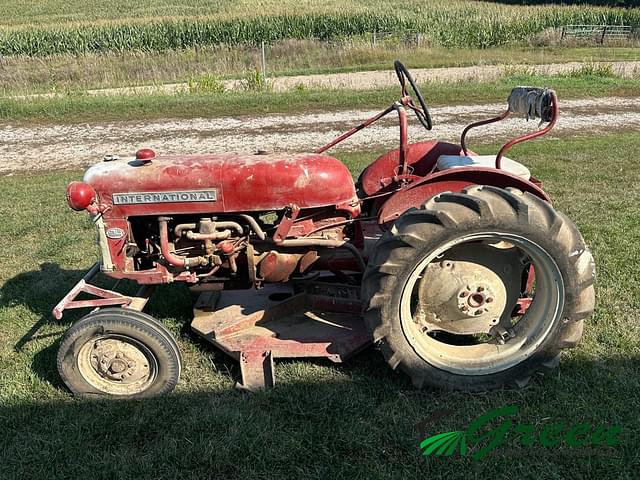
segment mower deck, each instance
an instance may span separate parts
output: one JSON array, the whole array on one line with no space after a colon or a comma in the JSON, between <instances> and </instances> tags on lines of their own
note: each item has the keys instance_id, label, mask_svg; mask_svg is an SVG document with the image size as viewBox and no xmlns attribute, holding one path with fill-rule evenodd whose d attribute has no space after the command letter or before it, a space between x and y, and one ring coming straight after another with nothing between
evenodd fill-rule
<instances>
[{"instance_id":1,"label":"mower deck","mask_svg":"<svg viewBox=\"0 0 640 480\"><path fill-rule=\"evenodd\" d=\"M325 282L309 282L292 286L273 284L259 290L206 291L200 294L194 308L194 318L191 324L192 330L240 362L242 382L238 387L250 390L274 387L274 358L324 357L334 362L340 362L370 344L371 340L360 316L359 287Z\"/></svg>"}]
</instances>

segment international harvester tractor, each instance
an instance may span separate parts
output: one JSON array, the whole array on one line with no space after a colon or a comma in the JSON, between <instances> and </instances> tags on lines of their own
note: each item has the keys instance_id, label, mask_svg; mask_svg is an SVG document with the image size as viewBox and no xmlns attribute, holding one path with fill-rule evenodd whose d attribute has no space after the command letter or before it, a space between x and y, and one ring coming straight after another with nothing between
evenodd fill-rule
<instances>
[{"instance_id":1,"label":"international harvester tractor","mask_svg":"<svg viewBox=\"0 0 640 480\"><path fill-rule=\"evenodd\" d=\"M407 130L408 111L429 131L433 124L424 99L406 68L397 60L394 67L401 85L401 98L377 115L311 153L221 153L206 155L156 156L152 149L140 149L133 160L110 157L86 170L83 181L69 184L66 198L71 209L88 211L97 229L100 260L52 311L59 320L66 308L93 307L93 311L72 325L62 339L57 358L59 373L72 393L87 398L141 398L164 394L175 388L182 371L179 346L165 326L142 310L156 285L183 282L197 293L191 330L240 362L240 387L251 390L274 385L274 358L324 357L338 363L374 343L392 369L405 373L417 387L428 386L479 391L508 385L523 386L536 373L556 366L562 349L574 347L582 336L583 322L594 309L594 262L576 225L553 207L549 197L527 167L504 156L513 145L549 132L558 118L558 101L554 90L523 87L512 89L505 112L494 118L470 124L463 130L459 145L440 141L408 142ZM378 157L354 181L348 167L325 151L388 114L398 115L400 147ZM509 141L494 155L479 155L470 150L465 139L469 129L504 119L512 113L540 121L539 129ZM98 272L117 280L125 279L140 285L136 295L125 295L90 283Z\"/></svg>"}]
</instances>

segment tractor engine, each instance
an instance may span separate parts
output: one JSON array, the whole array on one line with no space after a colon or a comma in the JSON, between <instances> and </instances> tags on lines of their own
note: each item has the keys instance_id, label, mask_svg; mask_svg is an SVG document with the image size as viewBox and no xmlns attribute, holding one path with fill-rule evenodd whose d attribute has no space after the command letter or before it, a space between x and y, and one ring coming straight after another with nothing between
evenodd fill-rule
<instances>
[{"instance_id":1,"label":"tractor engine","mask_svg":"<svg viewBox=\"0 0 640 480\"><path fill-rule=\"evenodd\" d=\"M135 160L122 160L106 157L106 161L87 170L83 182L72 182L67 189L67 200L72 209L89 211L97 227L102 271L113 278L128 278L144 285L184 281L191 283L223 282L226 288L259 286L264 282L284 282L295 276L302 276L312 268L325 267L334 261L363 267L362 257L351 243L358 234L354 224L361 211L350 172L340 161L328 156L312 154L290 155L247 155L231 154L179 157L156 157L153 151L144 149L137 152Z\"/></svg>"},{"instance_id":2,"label":"tractor engine","mask_svg":"<svg viewBox=\"0 0 640 480\"><path fill-rule=\"evenodd\" d=\"M133 242L129 246L128 257L133 260L134 271L143 271L155 268L155 264L160 264L170 271L178 274L191 271L199 279L209 278L220 272L226 272L226 277L238 275L237 261L240 255L245 255L248 238L242 225L235 221L227 220L219 221L217 217L201 217L196 219L188 216L173 217L167 216L145 217L129 219Z\"/></svg>"}]
</instances>

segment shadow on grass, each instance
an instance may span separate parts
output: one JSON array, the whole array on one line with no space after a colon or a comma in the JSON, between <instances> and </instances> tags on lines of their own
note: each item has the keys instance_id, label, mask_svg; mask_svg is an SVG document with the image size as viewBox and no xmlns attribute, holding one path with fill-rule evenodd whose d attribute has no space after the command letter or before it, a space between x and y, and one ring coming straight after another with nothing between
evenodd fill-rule
<instances>
[{"instance_id":1,"label":"shadow on grass","mask_svg":"<svg viewBox=\"0 0 640 480\"><path fill-rule=\"evenodd\" d=\"M40 270L20 273L3 284L0 290L0 307L24 307L41 318L33 326L15 346L17 351L29 340L38 338L37 333L44 324L55 321L51 312L54 305L51 302L53 298L62 298L67 292L85 273L77 270L61 270L58 264L45 262L40 265ZM69 315L65 322L72 321L77 315Z\"/></svg>"},{"instance_id":2,"label":"shadow on grass","mask_svg":"<svg viewBox=\"0 0 640 480\"><path fill-rule=\"evenodd\" d=\"M586 365L572 360L561 367L562 375L578 376L562 381L545 381L521 391L503 390L481 394L414 390L396 376L367 374L372 360L367 353L351 369L351 379L283 383L270 391L248 394L232 390L209 392L177 392L165 397L143 401L112 401L86 402L73 400L49 403L32 402L0 405L0 478L430 478L490 477L500 478L632 478L638 457L635 449L637 421L630 390L604 389L590 370L597 370L601 375L616 371L637 372L637 359L620 359ZM552 449L539 446L521 447L517 458L507 451L477 462L460 456L422 458L418 446L425 433L419 433L420 422L439 409L446 408L456 412L431 424L426 434L465 429L473 419L493 408L515 404L521 407L516 423L531 423L541 430L548 423L563 422L566 426L585 422L591 425L622 425L621 445L596 454L563 445ZM602 393L610 395L604 411Z\"/></svg>"}]
</instances>

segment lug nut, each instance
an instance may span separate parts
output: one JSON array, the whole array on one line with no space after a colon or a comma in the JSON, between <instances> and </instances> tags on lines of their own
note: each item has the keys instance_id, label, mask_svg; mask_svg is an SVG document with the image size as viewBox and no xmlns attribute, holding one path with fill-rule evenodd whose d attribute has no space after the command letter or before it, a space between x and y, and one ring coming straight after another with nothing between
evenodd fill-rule
<instances>
[{"instance_id":1,"label":"lug nut","mask_svg":"<svg viewBox=\"0 0 640 480\"><path fill-rule=\"evenodd\" d=\"M493 302L493 298L491 297L487 297L485 301L487 302L485 303L489 303Z\"/></svg>"},{"instance_id":2,"label":"lug nut","mask_svg":"<svg viewBox=\"0 0 640 480\"><path fill-rule=\"evenodd\" d=\"M477 288L477 292L481 292L484 291L484 287L480 286L478 287Z\"/></svg>"},{"instance_id":3,"label":"lug nut","mask_svg":"<svg viewBox=\"0 0 640 480\"><path fill-rule=\"evenodd\" d=\"M460 297L463 298L468 296L468 292L467 291L463 291L460 293Z\"/></svg>"}]
</instances>

